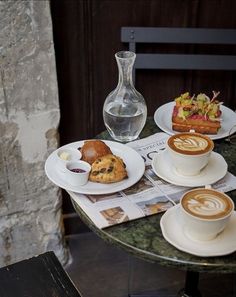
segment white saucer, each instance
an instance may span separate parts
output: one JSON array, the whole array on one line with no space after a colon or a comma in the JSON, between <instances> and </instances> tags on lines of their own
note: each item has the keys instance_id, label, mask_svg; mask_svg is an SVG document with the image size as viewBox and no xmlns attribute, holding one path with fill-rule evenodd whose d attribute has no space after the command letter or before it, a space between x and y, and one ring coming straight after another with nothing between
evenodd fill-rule
<instances>
[{"instance_id":1,"label":"white saucer","mask_svg":"<svg viewBox=\"0 0 236 297\"><path fill-rule=\"evenodd\" d=\"M214 239L209 241L194 241L190 239L184 234L183 229L180 223L181 220L179 211L180 211L179 205L176 205L165 212L161 219L160 224L163 236L168 242L180 250L197 256L206 257L221 256L226 255L232 253L236 250L236 212L234 211L229 223L225 230L221 233Z\"/></svg>"},{"instance_id":2,"label":"white saucer","mask_svg":"<svg viewBox=\"0 0 236 297\"><path fill-rule=\"evenodd\" d=\"M212 152L208 165L204 168L201 171L198 175L192 176L184 176L179 174L171 163L168 155L168 151L165 150L155 155L152 162L152 167L156 175L168 182L175 185L181 186L192 187L196 187L208 185L215 183L226 175L228 167L226 162L222 156L216 152Z\"/></svg>"}]
</instances>

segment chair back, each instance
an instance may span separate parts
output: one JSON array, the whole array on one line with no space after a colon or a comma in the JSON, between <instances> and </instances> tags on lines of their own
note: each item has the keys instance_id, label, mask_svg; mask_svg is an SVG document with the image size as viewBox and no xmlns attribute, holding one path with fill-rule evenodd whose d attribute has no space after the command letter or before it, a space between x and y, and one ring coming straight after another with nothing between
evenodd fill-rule
<instances>
[{"instance_id":1,"label":"chair back","mask_svg":"<svg viewBox=\"0 0 236 297\"><path fill-rule=\"evenodd\" d=\"M236 30L232 29L215 29L193 28L170 28L164 27L160 28L154 27L121 27L121 41L125 43L129 43L129 50L135 52L138 43L175 44L203 44L226 45L228 46L236 44ZM163 69L196 70L236 70L236 55L220 55L198 54L174 54L152 53L142 53L138 52L134 66L134 79L135 77L135 69Z\"/></svg>"}]
</instances>

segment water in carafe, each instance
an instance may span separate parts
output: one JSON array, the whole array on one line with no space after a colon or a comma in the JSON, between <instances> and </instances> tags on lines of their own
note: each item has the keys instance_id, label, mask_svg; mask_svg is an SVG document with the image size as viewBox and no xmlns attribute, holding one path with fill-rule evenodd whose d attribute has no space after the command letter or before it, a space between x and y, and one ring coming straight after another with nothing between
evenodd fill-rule
<instances>
[{"instance_id":1,"label":"water in carafe","mask_svg":"<svg viewBox=\"0 0 236 297\"><path fill-rule=\"evenodd\" d=\"M126 106L125 107L120 104L115 102L110 102L112 103L108 104L104 110L104 121L107 129L111 136L116 140L123 142L128 142L137 139L145 124L146 120L146 110L141 104Z\"/></svg>"}]
</instances>

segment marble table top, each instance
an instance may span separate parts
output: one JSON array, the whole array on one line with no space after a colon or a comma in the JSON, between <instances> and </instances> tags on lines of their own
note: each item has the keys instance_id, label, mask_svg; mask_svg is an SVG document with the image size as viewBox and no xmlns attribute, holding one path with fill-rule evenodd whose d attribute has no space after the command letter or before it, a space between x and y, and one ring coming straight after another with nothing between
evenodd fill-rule
<instances>
[{"instance_id":1,"label":"marble table top","mask_svg":"<svg viewBox=\"0 0 236 297\"><path fill-rule=\"evenodd\" d=\"M158 214L107 228L99 230L79 207L72 201L75 209L78 213L83 221L96 233L104 240L121 247L130 253L138 257L151 262L156 262L162 265L175 267L179 269L203 272L212 272L231 273L236 272L236 252L227 256L213 257L198 257L181 251L172 246L163 238L159 223L162 214ZM236 175L236 144L230 144L224 139L219 140L215 140L215 151L222 154L228 164L228 169L232 174ZM140 136L142 138L161 131L154 122L152 118L148 118L145 126ZM112 140L107 131L104 131L96 137L98 138ZM236 202L236 191L226 193Z\"/></svg>"}]
</instances>

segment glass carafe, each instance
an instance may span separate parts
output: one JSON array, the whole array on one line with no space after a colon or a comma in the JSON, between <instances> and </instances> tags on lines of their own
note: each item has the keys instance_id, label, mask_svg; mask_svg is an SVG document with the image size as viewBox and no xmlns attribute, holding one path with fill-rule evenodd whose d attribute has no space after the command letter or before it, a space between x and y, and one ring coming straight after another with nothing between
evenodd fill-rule
<instances>
[{"instance_id":1,"label":"glass carafe","mask_svg":"<svg viewBox=\"0 0 236 297\"><path fill-rule=\"evenodd\" d=\"M117 87L108 95L104 103L103 110L103 117L105 125L109 133L112 137L114 139L121 142L128 142L137 139L145 124L147 116L147 110L146 103L143 97L135 88L133 84L132 77L132 70L136 55L135 53L128 51L120 51L115 54L119 72L119 79Z\"/></svg>"}]
</instances>

